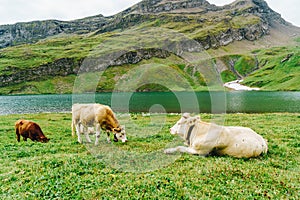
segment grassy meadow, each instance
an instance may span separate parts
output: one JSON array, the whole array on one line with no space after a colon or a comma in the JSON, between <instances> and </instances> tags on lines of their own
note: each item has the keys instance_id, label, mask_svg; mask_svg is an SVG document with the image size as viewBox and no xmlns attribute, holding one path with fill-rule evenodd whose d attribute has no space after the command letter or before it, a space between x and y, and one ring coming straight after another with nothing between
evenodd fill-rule
<instances>
[{"instance_id":1,"label":"grassy meadow","mask_svg":"<svg viewBox=\"0 0 300 200\"><path fill-rule=\"evenodd\" d=\"M171 135L168 130L181 116L175 115L168 115L163 119L153 120L150 116L139 114L133 114L129 116L131 123L126 125L128 142L107 144L104 134L101 135L99 146L79 144L76 137L71 137L71 113L45 113L41 114L27 114L0 116L0 177L0 199L299 199L300 175L299 171L300 159L300 113L230 114L226 114L224 125L249 126L268 140L269 152L265 155L252 159L239 159L228 157L201 157L193 155L179 154L171 156L162 154L163 149L175 144L184 144L181 140ZM47 143L37 143L30 140L17 142L14 130L14 122L22 117L39 123L45 135L52 139ZM155 156L150 156L149 160L138 159L134 160L130 156L136 153L143 154L158 152ZM203 121L209 121L215 116L208 114L201 115ZM151 133L162 120L164 125L159 128L156 134ZM131 170L126 170L126 164L131 163ZM121 123L125 123L123 116L119 114ZM172 160L167 164L163 164L168 158ZM144 170L140 166L149 167L150 170ZM115 158L121 155L122 161ZM111 150L111 154L106 150Z\"/></svg>"}]
</instances>

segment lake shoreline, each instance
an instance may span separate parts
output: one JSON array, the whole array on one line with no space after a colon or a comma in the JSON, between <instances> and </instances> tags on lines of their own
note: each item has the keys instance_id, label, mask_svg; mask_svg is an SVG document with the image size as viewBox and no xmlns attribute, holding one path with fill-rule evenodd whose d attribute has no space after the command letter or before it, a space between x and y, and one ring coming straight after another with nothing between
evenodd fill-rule
<instances>
[{"instance_id":1,"label":"lake shoreline","mask_svg":"<svg viewBox=\"0 0 300 200\"><path fill-rule=\"evenodd\" d=\"M224 86L226 88L231 89L237 91L258 91L262 89L258 88L252 88L241 84L239 83L243 82L243 80L235 80L230 82L224 83L223 87Z\"/></svg>"},{"instance_id":2,"label":"lake shoreline","mask_svg":"<svg viewBox=\"0 0 300 200\"><path fill-rule=\"evenodd\" d=\"M71 112L72 103L93 103L95 102L111 106L115 112L135 113L150 112L173 113L191 112L192 113L258 113L281 112L292 112L290 113L300 112L300 92L282 92L250 91L233 91L219 92L214 91L210 92L179 92L175 93L169 92L159 92L119 93L103 93L79 95L66 94L52 95L36 95L0 96L0 115L24 113L35 113L48 112L52 113L59 112Z\"/></svg>"}]
</instances>

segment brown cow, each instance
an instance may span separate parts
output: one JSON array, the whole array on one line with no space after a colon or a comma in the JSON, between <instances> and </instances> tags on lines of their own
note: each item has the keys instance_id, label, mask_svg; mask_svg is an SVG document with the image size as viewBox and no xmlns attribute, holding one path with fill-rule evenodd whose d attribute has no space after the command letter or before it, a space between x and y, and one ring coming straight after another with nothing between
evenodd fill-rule
<instances>
[{"instance_id":1,"label":"brown cow","mask_svg":"<svg viewBox=\"0 0 300 200\"><path fill-rule=\"evenodd\" d=\"M36 141L44 143L48 142L50 139L47 138L43 133L39 125L34 122L22 119L15 122L15 127L17 139L18 142L20 142L20 135L22 136L24 141L27 141L27 138L29 138L33 141Z\"/></svg>"},{"instance_id":2,"label":"brown cow","mask_svg":"<svg viewBox=\"0 0 300 200\"><path fill-rule=\"evenodd\" d=\"M110 107L105 105L99 104L74 104L72 107L72 134L74 137L75 133L74 127L76 131L78 138L78 143L82 143L80 135L82 131L85 135L86 139L89 144L91 141L88 135L88 127L95 127L96 137L95 142L97 146L100 135L101 128L107 131L107 141L110 142L110 132L114 132L114 140L116 143L119 139L123 142L127 142L125 130L119 123L115 116L115 115ZM84 129L81 131L81 126Z\"/></svg>"}]
</instances>

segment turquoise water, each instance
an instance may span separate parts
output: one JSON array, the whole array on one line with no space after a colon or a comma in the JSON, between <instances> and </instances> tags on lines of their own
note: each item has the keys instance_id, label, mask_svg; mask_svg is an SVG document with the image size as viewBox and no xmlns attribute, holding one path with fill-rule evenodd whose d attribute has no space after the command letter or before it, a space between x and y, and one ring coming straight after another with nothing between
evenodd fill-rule
<instances>
[{"instance_id":1,"label":"turquoise water","mask_svg":"<svg viewBox=\"0 0 300 200\"><path fill-rule=\"evenodd\" d=\"M169 92L157 92L135 93L103 93L79 95L66 94L62 95L31 95L9 96L0 96L0 114L3 115L7 114L28 113L55 112L70 112L72 103L91 103L96 102L112 106L114 111L125 112L203 112L207 113L242 112L254 113L271 112L300 112L300 92L274 92L252 91L237 91L233 92L179 92L175 93Z\"/></svg>"}]
</instances>

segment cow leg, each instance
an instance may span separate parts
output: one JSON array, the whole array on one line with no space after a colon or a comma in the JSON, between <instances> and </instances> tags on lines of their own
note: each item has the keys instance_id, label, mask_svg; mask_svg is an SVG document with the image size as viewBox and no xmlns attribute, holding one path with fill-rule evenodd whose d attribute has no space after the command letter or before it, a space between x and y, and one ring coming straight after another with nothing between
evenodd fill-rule
<instances>
[{"instance_id":1,"label":"cow leg","mask_svg":"<svg viewBox=\"0 0 300 200\"><path fill-rule=\"evenodd\" d=\"M20 142L20 136L19 131L16 127L16 133L17 141Z\"/></svg>"},{"instance_id":2,"label":"cow leg","mask_svg":"<svg viewBox=\"0 0 300 200\"><path fill-rule=\"evenodd\" d=\"M21 135L17 134L17 141L20 142L20 136Z\"/></svg>"},{"instance_id":3,"label":"cow leg","mask_svg":"<svg viewBox=\"0 0 300 200\"><path fill-rule=\"evenodd\" d=\"M176 146L178 147L166 149L164 152L164 153L169 154L171 154L177 151L182 153L197 154L203 156L205 156L209 153L207 152L203 152L195 150L194 148L182 146Z\"/></svg>"},{"instance_id":4,"label":"cow leg","mask_svg":"<svg viewBox=\"0 0 300 200\"><path fill-rule=\"evenodd\" d=\"M110 136L110 131L106 131L107 135L107 142L110 143L111 143Z\"/></svg>"},{"instance_id":5,"label":"cow leg","mask_svg":"<svg viewBox=\"0 0 300 200\"><path fill-rule=\"evenodd\" d=\"M74 124L75 126L75 121L73 119L71 125L72 133L72 137L76 136L75 135L75 129Z\"/></svg>"},{"instance_id":6,"label":"cow leg","mask_svg":"<svg viewBox=\"0 0 300 200\"><path fill-rule=\"evenodd\" d=\"M91 143L91 141L89 137L88 131L88 127L84 125L83 126L83 131L86 139L88 143Z\"/></svg>"},{"instance_id":7,"label":"cow leg","mask_svg":"<svg viewBox=\"0 0 300 200\"><path fill-rule=\"evenodd\" d=\"M101 128L100 124L96 124L96 128L95 126L96 130L95 141L95 145L98 145L100 136Z\"/></svg>"},{"instance_id":8,"label":"cow leg","mask_svg":"<svg viewBox=\"0 0 300 200\"><path fill-rule=\"evenodd\" d=\"M80 123L78 122L79 123L75 123L76 133L78 137L78 142L81 143L82 143L81 135L79 134L81 134L80 131Z\"/></svg>"}]
</instances>

